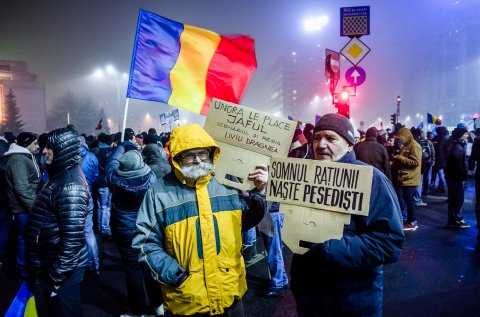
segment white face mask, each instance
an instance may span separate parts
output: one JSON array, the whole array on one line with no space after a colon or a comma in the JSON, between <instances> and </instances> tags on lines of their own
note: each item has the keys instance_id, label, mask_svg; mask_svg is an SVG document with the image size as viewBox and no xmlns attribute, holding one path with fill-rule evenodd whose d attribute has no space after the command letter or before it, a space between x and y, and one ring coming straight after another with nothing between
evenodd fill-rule
<instances>
[{"instance_id":1,"label":"white face mask","mask_svg":"<svg viewBox=\"0 0 480 317\"><path fill-rule=\"evenodd\" d=\"M206 160L208 161L197 163L198 164L185 165L180 162L179 165L182 172L185 177L188 178L196 180L206 175L213 169L213 165L211 159Z\"/></svg>"}]
</instances>

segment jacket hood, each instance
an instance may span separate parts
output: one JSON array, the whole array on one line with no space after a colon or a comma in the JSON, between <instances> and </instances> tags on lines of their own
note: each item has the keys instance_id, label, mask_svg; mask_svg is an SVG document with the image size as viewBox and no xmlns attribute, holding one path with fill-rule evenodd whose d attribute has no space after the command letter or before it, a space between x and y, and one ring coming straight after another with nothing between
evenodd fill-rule
<instances>
[{"instance_id":1,"label":"jacket hood","mask_svg":"<svg viewBox=\"0 0 480 317\"><path fill-rule=\"evenodd\" d=\"M171 134L170 139L169 149L175 174L180 181L192 181L185 178L178 164L175 159L176 156L183 151L198 148L214 148L212 159L214 165L220 153L220 149L213 139L203 128L196 124L191 124L189 125L181 126L174 128Z\"/></svg>"},{"instance_id":2,"label":"jacket hood","mask_svg":"<svg viewBox=\"0 0 480 317\"><path fill-rule=\"evenodd\" d=\"M413 136L410 130L409 129L404 127L405 128L401 128L397 133L397 135L405 144L406 145L411 144L414 140L413 141Z\"/></svg>"},{"instance_id":3,"label":"jacket hood","mask_svg":"<svg viewBox=\"0 0 480 317\"><path fill-rule=\"evenodd\" d=\"M8 155L21 153L23 154L27 154L31 156L33 159L33 155L27 148L17 145L19 144L13 143L10 146L8 151L4 153L4 156L8 156Z\"/></svg>"},{"instance_id":4,"label":"jacket hood","mask_svg":"<svg viewBox=\"0 0 480 317\"><path fill-rule=\"evenodd\" d=\"M77 132L75 130L67 128L59 128L61 129L56 129L48 133L47 138L47 147L52 149L54 157L52 163L46 167L48 171L54 175L57 175L64 171L79 166L81 147L81 142Z\"/></svg>"}]
</instances>

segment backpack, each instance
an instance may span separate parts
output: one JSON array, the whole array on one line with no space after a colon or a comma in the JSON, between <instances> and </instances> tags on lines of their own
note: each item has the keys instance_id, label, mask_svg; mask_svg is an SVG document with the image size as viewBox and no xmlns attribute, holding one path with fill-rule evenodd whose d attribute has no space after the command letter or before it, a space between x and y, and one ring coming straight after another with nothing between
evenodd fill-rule
<instances>
[{"instance_id":1,"label":"backpack","mask_svg":"<svg viewBox=\"0 0 480 317\"><path fill-rule=\"evenodd\" d=\"M420 140L420 144L422 149L422 160L426 162L427 162L431 161L432 155L431 149L429 145L427 140Z\"/></svg>"}]
</instances>

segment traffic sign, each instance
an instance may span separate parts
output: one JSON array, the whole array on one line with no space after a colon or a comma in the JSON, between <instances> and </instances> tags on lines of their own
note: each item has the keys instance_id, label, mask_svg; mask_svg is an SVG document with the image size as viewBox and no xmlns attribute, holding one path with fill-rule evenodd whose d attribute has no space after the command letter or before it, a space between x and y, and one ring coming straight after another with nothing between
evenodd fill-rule
<instances>
[{"instance_id":1,"label":"traffic sign","mask_svg":"<svg viewBox=\"0 0 480 317\"><path fill-rule=\"evenodd\" d=\"M340 8L340 36L358 37L370 34L370 6L361 6L359 7L344 7Z\"/></svg>"},{"instance_id":2,"label":"traffic sign","mask_svg":"<svg viewBox=\"0 0 480 317\"><path fill-rule=\"evenodd\" d=\"M359 64L362 59L369 53L371 49L361 41L358 38L354 37L345 46L341 51L341 54L354 65L355 65Z\"/></svg>"},{"instance_id":3,"label":"traffic sign","mask_svg":"<svg viewBox=\"0 0 480 317\"><path fill-rule=\"evenodd\" d=\"M325 52L325 76L332 79L337 80L339 79L340 69L340 54L337 52L333 51L329 49L326 49Z\"/></svg>"},{"instance_id":4,"label":"traffic sign","mask_svg":"<svg viewBox=\"0 0 480 317\"><path fill-rule=\"evenodd\" d=\"M359 86L363 84L366 79L366 73L364 69L358 66L353 66L346 71L345 76L346 81L351 85L349 86Z\"/></svg>"}]
</instances>

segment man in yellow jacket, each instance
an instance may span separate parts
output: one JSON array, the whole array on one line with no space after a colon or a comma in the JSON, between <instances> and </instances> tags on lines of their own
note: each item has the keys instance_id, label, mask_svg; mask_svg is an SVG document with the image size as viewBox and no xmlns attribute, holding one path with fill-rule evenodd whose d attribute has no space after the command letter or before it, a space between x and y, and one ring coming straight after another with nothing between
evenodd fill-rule
<instances>
[{"instance_id":1,"label":"man in yellow jacket","mask_svg":"<svg viewBox=\"0 0 480 317\"><path fill-rule=\"evenodd\" d=\"M156 182L154 186L147 192L137 218L137 234L132 245L140 250L140 260L149 268L154 279L161 283L165 307L173 316L210 315L233 316L243 316L243 305L241 299L246 291L246 274L244 262L241 253L242 241L241 232L255 225L263 218L266 209L265 188L267 177L267 166L260 165L248 175L256 186L247 196L239 195L239 191L226 187L218 182L213 175L212 171L214 164L220 153L220 149L204 129L196 124L176 127L171 134L169 148L174 168L172 172Z\"/></svg>"},{"instance_id":2,"label":"man in yellow jacket","mask_svg":"<svg viewBox=\"0 0 480 317\"><path fill-rule=\"evenodd\" d=\"M402 211L402 214L406 208L406 215L404 215L404 223L403 227L404 231L415 231L418 227L415 211L416 207L414 198L417 186L420 185L421 179L421 168L422 150L420 146L413 138L411 131L403 126L396 134L396 142L400 151L398 155L393 156L394 162L393 162L396 173L396 178L392 180L396 185L397 193Z\"/></svg>"}]
</instances>

